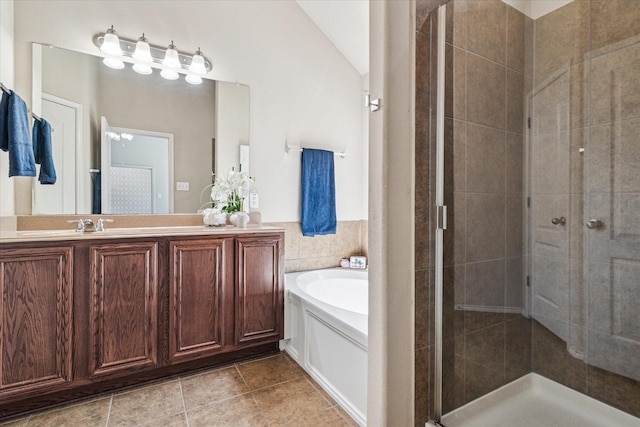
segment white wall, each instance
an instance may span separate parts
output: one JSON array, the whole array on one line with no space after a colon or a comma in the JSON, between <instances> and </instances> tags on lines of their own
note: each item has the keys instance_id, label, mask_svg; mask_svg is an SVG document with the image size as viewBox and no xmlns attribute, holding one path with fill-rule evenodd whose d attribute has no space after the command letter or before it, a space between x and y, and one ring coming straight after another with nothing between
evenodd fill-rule
<instances>
[{"instance_id":1,"label":"white wall","mask_svg":"<svg viewBox=\"0 0 640 427\"><path fill-rule=\"evenodd\" d=\"M411 1L370 1L370 85L372 98L382 98L381 109L370 115L369 178L369 312L377 314L369 316L367 424L371 426L412 426L414 416L414 296L415 172L414 120L415 102L415 3Z\"/></svg>"},{"instance_id":2,"label":"white wall","mask_svg":"<svg viewBox=\"0 0 640 427\"><path fill-rule=\"evenodd\" d=\"M39 1L21 0L15 2L15 55L16 89L30 100L31 86L31 42L39 42L93 54L99 53L91 39L96 33L104 32L112 23L121 36L134 39L144 32L152 44L167 44L173 39L178 48L191 53L199 46L215 67L209 77L219 80L236 81L251 86L251 173L257 178L263 221L299 221L300 153L284 154L285 143L349 152L346 160L336 159L337 212L339 221L367 218L366 206L361 195L367 191L367 183L362 180L363 160L360 156L366 143L362 131L362 77L293 1L174 1L160 2L138 1L117 2L107 1Z\"/></svg>"}]
</instances>

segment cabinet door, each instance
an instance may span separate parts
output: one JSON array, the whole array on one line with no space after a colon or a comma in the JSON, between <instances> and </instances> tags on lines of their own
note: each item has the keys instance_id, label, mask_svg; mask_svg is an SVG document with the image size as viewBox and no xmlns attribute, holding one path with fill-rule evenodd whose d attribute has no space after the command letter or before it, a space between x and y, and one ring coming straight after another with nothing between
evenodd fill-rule
<instances>
[{"instance_id":1,"label":"cabinet door","mask_svg":"<svg viewBox=\"0 0 640 427\"><path fill-rule=\"evenodd\" d=\"M240 236L236 238L237 265L236 288L236 328L235 341L236 345L256 342L273 341L283 337L283 279L282 275L283 239L281 233L276 235Z\"/></svg>"},{"instance_id":2,"label":"cabinet door","mask_svg":"<svg viewBox=\"0 0 640 427\"><path fill-rule=\"evenodd\" d=\"M50 390L68 384L72 378L71 354L72 268L72 247L53 247L48 248L10 249L0 251L0 347L1 351L0 380L0 397L25 394L45 389Z\"/></svg>"},{"instance_id":3,"label":"cabinet door","mask_svg":"<svg viewBox=\"0 0 640 427\"><path fill-rule=\"evenodd\" d=\"M158 242L146 242L130 243L124 242L92 245L90 249L91 301L91 344L90 377L97 377L114 374L121 375L156 366L157 360L158 323L157 319L158 271Z\"/></svg>"},{"instance_id":4,"label":"cabinet door","mask_svg":"<svg viewBox=\"0 0 640 427\"><path fill-rule=\"evenodd\" d=\"M232 239L207 239L174 241L170 243L170 297L169 336L170 359L172 363L216 354L222 350L226 343L225 331L233 328L233 307L232 303L233 281L226 278L227 274L232 274L233 262Z\"/></svg>"}]
</instances>

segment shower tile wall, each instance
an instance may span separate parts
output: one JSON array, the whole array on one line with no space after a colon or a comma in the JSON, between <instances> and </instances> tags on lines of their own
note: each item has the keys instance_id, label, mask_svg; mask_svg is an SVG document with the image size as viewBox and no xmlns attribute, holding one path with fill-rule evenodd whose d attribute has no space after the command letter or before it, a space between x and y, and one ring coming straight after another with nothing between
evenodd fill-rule
<instances>
[{"instance_id":1,"label":"shower tile wall","mask_svg":"<svg viewBox=\"0 0 640 427\"><path fill-rule=\"evenodd\" d=\"M448 228L444 235L444 305L443 412L448 412L531 371L531 324L520 314L523 308L523 283L525 262L523 177L524 157L525 92L531 85L531 48L525 34L532 20L499 0L468 1L454 0L447 5L447 72L445 112L445 203L448 208ZM433 175L427 171L435 171L435 129L429 128L430 102L433 102L436 64L435 55L436 37L429 39L429 19L417 23L416 44L416 403L415 425L423 425L431 414L432 350L434 291L432 217L429 207L435 204ZM434 1L417 1L418 19L425 19L423 9L434 6Z\"/></svg>"}]
</instances>

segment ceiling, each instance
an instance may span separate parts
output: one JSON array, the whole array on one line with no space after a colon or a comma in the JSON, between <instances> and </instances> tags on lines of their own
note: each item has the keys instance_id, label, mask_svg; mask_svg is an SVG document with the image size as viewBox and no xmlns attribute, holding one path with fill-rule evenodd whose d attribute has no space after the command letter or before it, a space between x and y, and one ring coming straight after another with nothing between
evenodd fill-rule
<instances>
[{"instance_id":1,"label":"ceiling","mask_svg":"<svg viewBox=\"0 0 640 427\"><path fill-rule=\"evenodd\" d=\"M354 67L362 75L369 73L369 0L295 0L300 7ZM502 0L534 19L568 3L574 0Z\"/></svg>"},{"instance_id":2,"label":"ceiling","mask_svg":"<svg viewBox=\"0 0 640 427\"><path fill-rule=\"evenodd\" d=\"M369 72L369 0L295 0L295 1L362 76Z\"/></svg>"}]
</instances>

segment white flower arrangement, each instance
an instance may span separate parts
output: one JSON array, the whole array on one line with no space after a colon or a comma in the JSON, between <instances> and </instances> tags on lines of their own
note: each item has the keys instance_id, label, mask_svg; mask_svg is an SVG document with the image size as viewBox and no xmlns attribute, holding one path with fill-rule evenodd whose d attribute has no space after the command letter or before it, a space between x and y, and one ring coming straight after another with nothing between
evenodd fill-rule
<instances>
[{"instance_id":1,"label":"white flower arrangement","mask_svg":"<svg viewBox=\"0 0 640 427\"><path fill-rule=\"evenodd\" d=\"M221 209L229 213L242 211L244 199L249 195L250 188L255 179L251 177L245 172L237 172L230 170L225 177L217 177L211 187L210 202L205 203L215 206L224 205ZM209 186L202 191L204 192Z\"/></svg>"}]
</instances>

